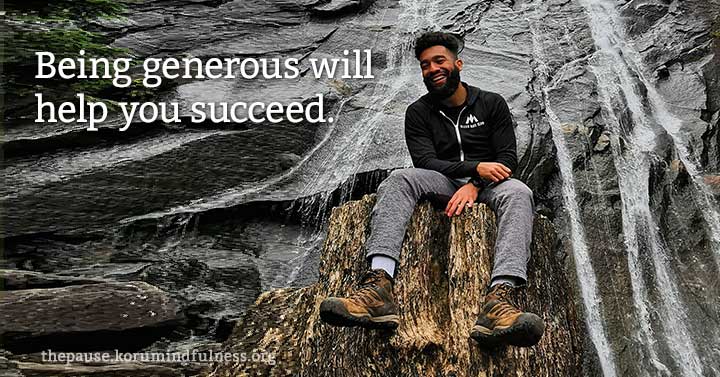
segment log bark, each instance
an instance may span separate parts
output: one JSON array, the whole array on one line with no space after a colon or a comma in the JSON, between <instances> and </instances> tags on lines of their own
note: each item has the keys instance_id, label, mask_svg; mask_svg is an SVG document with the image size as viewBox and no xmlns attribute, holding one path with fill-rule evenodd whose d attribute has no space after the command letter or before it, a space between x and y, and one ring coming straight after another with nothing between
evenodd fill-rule
<instances>
[{"instance_id":1,"label":"log bark","mask_svg":"<svg viewBox=\"0 0 720 377\"><path fill-rule=\"evenodd\" d=\"M572 290L554 253L556 235L549 220L539 215L535 220L527 290L521 290L515 299L523 307L540 315L546 322L545 334L539 344L531 348L504 347L489 351L480 348L468 335L478 315L485 288L489 282L496 234L495 215L482 203L450 221L427 203L418 205L407 229L394 291L402 321L396 332L331 327L319 320L319 303L327 296L343 296L353 288L367 267L363 247L369 232L370 213L375 201L374 196L366 196L361 200L348 203L332 211L321 259L319 282L307 287L275 290L262 294L237 325L225 345L225 351L243 355L241 362L217 363L207 370L209 376L283 375L331 376L581 376L582 343L584 329L575 311Z\"/></svg>"}]
</instances>

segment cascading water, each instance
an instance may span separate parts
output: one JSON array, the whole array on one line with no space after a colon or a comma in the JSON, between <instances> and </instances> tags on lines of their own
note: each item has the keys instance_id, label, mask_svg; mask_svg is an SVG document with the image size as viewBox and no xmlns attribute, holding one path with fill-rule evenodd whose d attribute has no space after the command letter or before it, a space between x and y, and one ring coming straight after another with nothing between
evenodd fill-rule
<instances>
[{"instance_id":1,"label":"cascading water","mask_svg":"<svg viewBox=\"0 0 720 377\"><path fill-rule=\"evenodd\" d=\"M440 28L435 22L437 15L437 0L421 1L401 0L400 5L403 9L398 18L399 22L396 30L390 38L390 48L386 53L387 67L376 76L381 79L380 83L375 84L369 97L371 102L364 106L372 111L366 111L361 118L344 122L342 117L335 119L340 123L333 128L333 142L310 158L309 162L292 177L300 191L293 196L300 198L307 197L320 193L317 199L321 203L310 203L311 209L326 208L331 192L327 189L341 185L341 200L346 200L352 192L357 174L364 168L368 158L368 152L373 146L379 129L393 123L402 124L386 113L387 109L405 93L422 93L423 89L414 55L407 47L419 30ZM410 165L409 154L405 153L402 158L395 158L406 166ZM314 221L318 224L325 216L323 211L316 211ZM391 131L398 133L393 137L400 137L402 133L402 125ZM327 169L328 166L340 167L337 169Z\"/></svg>"},{"instance_id":2,"label":"cascading water","mask_svg":"<svg viewBox=\"0 0 720 377\"><path fill-rule=\"evenodd\" d=\"M188 204L124 220L130 222L188 212L199 212L215 208L224 208L254 200L295 200L299 198L311 198L309 202L304 202L301 211L317 220L324 216L322 211L318 212L316 208L325 208L335 187L342 190L341 197L346 198L353 189L355 175L362 170L373 170L365 165L377 158L368 157L368 152L376 147L378 131L382 128L395 140L402 135L402 118L395 114L385 112L396 103L403 103L415 96L425 91L413 54L408 47L417 31L438 29L437 21L437 0L416 1L404 0L399 3L402 10L398 17L399 21L387 45L392 46L385 52L387 67L375 75L383 81L374 85L368 96L368 103L361 103L362 108L370 109L359 118L345 119L342 110L353 97L342 99L333 113L334 121L329 124L321 141L301 160L292 168L284 173L253 184L235 188L211 197L202 198ZM402 150L388 157L393 160L393 165L410 166L410 159L403 146ZM381 21L384 16L382 11L379 17Z\"/></svg>"},{"instance_id":3,"label":"cascading water","mask_svg":"<svg viewBox=\"0 0 720 377\"><path fill-rule=\"evenodd\" d=\"M292 257L288 264L296 266L290 273L286 285L298 275L300 267L310 251L320 246L322 241L320 234L328 205L336 189L340 189L340 200L347 200L353 191L356 177L363 170L372 170L366 164L377 158L368 152L377 147L378 131L382 129L392 139L402 138L403 122L393 107L394 103L405 103L414 96L425 91L413 53L409 47L417 31L438 29L437 21L437 0L416 1L404 0L399 3L402 10L398 17L398 22L387 44L392 47L385 52L372 50L374 54L384 53L387 66L375 76L379 79L360 106L366 109L360 118L343 116L343 111L353 97L341 99L332 114L334 121L328 124L322 139L306 156L287 172L250 185L235 188L212 197L201 199L186 205L127 219L126 222L201 212L215 208L225 208L250 201L269 200L279 201L283 200L300 201L299 212L307 229L294 241L306 252ZM389 165L410 166L409 154L404 150L404 143L402 150L389 157L392 161ZM378 13L381 22L385 16L387 11ZM275 282L274 285L283 286L282 282Z\"/></svg>"},{"instance_id":4,"label":"cascading water","mask_svg":"<svg viewBox=\"0 0 720 377\"><path fill-rule=\"evenodd\" d=\"M613 377L617 375L615 368L614 359L604 327L604 321L602 317L596 277L594 269L591 264L586 241L584 228L580 219L580 215L572 170L572 162L569 156L568 148L564 139L560 121L553 111L547 98L549 88L543 89L547 118L552 130L554 144L557 150L557 157L563 183L562 188L563 198L570 220L573 255L585 311L586 320L591 338L599 357L600 363L604 376Z\"/></svg>"},{"instance_id":5,"label":"cascading water","mask_svg":"<svg viewBox=\"0 0 720 377\"><path fill-rule=\"evenodd\" d=\"M592 69L597 79L603 113L612 133L611 143L622 200L623 231L627 250L634 305L638 312L638 340L655 371L645 371L650 375L702 376L709 372L703 366L699 344L694 344L692 331L675 276L669 264L669 255L650 208L649 175L658 133L665 131L671 136L678 154L695 182L696 196L705 201L706 206L701 206L703 215L710 229L717 228L717 211L699 181L698 170L679 135L679 123L670 113L651 83L646 79L639 56L625 40L614 2L585 0L581 2L586 9L597 51L592 60ZM649 290L643 271L645 259L650 261L660 304L655 306L649 296ZM663 336L651 324L653 317L659 317ZM669 357L657 354L660 346L668 348ZM647 91L645 99L635 88L641 84ZM626 109L630 116L622 117ZM618 104L617 99L625 100Z\"/></svg>"},{"instance_id":6,"label":"cascading water","mask_svg":"<svg viewBox=\"0 0 720 377\"><path fill-rule=\"evenodd\" d=\"M333 191L328 189L340 186L340 201L348 200L353 191L356 177L365 166L369 149L373 147L378 129L398 121L390 119L390 115L384 111L404 93L422 93L415 57L407 47L417 31L424 29L436 29L437 1L433 0L418 1L403 0L399 3L403 9L398 18L400 23L391 38L390 47L386 54L387 67L378 75L384 81L375 85L370 96L371 103L367 104L368 111L359 119L344 121L339 110L335 119L335 123L324 139L333 141L306 158L293 174L287 177L292 180L293 187L300 187L292 196L298 198L311 198L310 202L304 201L301 210L306 220L317 226L311 228L315 234L307 236L317 241L320 245L323 220L326 216L326 210ZM395 156L396 160L406 166L410 165L409 155L405 152L402 157ZM395 137L402 135L402 127L394 127ZM328 166L340 167L328 170ZM280 190L288 190L285 186ZM297 257L304 259L305 255Z\"/></svg>"},{"instance_id":7,"label":"cascading water","mask_svg":"<svg viewBox=\"0 0 720 377\"><path fill-rule=\"evenodd\" d=\"M653 84L647 77L647 72L638 53L632 45L626 42L621 31L623 26L613 2L583 0L583 4L588 11L593 33L601 51L609 51L615 48L620 49L622 55L621 59L646 91L646 99L649 104L648 110L656 124L662 128L671 138L678 156L692 181L695 192L694 199L699 201L698 206L704 219L710 236L716 262L720 267L720 215L719 206L706 186L700 173L699 163L694 155L688 150L686 141L682 132L682 121L673 115Z\"/></svg>"},{"instance_id":8,"label":"cascading water","mask_svg":"<svg viewBox=\"0 0 720 377\"><path fill-rule=\"evenodd\" d=\"M20 195L24 195L40 189L49 183L56 182L61 182L69 177L74 177L142 160L165 153L189 143L196 142L209 137L237 133L237 131L209 131L177 135L164 135L156 136L132 145L122 145L112 149L101 149L79 153L61 154L52 158L30 159L7 166L3 166L2 170L6 180L4 188L0 188L0 200L10 200ZM23 190L17 190L20 186Z\"/></svg>"},{"instance_id":9,"label":"cascading water","mask_svg":"<svg viewBox=\"0 0 720 377\"><path fill-rule=\"evenodd\" d=\"M651 82L647 79L638 54L623 40L618 14L612 1L580 1L587 13L597 52L591 59L599 90L603 116L611 133L611 148L621 194L624 244L626 249L636 328L635 338L645 360L638 363L640 375L701 376L710 374L705 358L712 353L712 347L696 344L693 340L702 330L694 327L682 298L677 277L670 265L670 255L650 207L649 176L653 162L661 160L655 153L657 132L668 134L692 181L693 197L707 226L716 262L718 254L719 219L716 203L702 181L697 162L684 143L680 120L672 114ZM536 78L542 89L542 99L556 150L562 181L562 193L568 216L577 276L586 313L589 335L598 353L604 377L618 375L614 358L619 349L610 343L601 312L600 294L590 258L577 200L572 162L562 126L565 121L582 123L582 119L560 120L553 109L551 94L564 79L566 71L589 58L583 56L552 71L544 50L545 34L554 35L544 30L548 8L536 0L524 8L532 36ZM629 110L631 127L628 132L622 112ZM565 45L574 46L565 27ZM643 97L636 88L639 84L647 90ZM561 52L565 56L576 56L577 51ZM563 44L546 41L551 45L563 48Z\"/></svg>"},{"instance_id":10,"label":"cascading water","mask_svg":"<svg viewBox=\"0 0 720 377\"><path fill-rule=\"evenodd\" d=\"M617 373L613 356L605 329L600 307L600 299L595 272L590 260L588 247L585 237L585 231L580 216L572 164L567 145L564 139L560 120L553 110L550 102L549 93L552 88L550 69L547 65L540 34L537 30L538 20L527 18L533 41L533 54L536 65L535 70L538 80L543 86L541 95L544 103L547 120L550 125L554 144L556 148L557 159L562 182L562 192L563 200L569 220L574 262L585 312L586 323L591 340L598 354L602 371L605 377L615 377ZM531 5L535 9L541 7L540 3L536 1Z\"/></svg>"}]
</instances>

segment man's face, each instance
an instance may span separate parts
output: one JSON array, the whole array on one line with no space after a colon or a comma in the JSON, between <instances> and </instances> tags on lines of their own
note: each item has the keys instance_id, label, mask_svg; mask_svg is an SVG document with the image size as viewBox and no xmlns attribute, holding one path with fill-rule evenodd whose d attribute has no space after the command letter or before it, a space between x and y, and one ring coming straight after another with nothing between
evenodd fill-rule
<instances>
[{"instance_id":1,"label":"man's face","mask_svg":"<svg viewBox=\"0 0 720 377\"><path fill-rule=\"evenodd\" d=\"M426 49L420 55L420 64L424 83L430 94L439 99L444 99L452 95L457 89L460 83L460 73L463 63L461 59L457 59L446 47L437 45Z\"/></svg>"}]
</instances>

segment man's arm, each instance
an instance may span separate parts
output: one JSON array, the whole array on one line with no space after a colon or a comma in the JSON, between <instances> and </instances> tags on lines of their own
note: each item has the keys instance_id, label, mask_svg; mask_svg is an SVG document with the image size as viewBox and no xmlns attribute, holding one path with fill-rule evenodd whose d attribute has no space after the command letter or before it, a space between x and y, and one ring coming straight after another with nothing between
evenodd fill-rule
<instances>
[{"instance_id":1,"label":"man's arm","mask_svg":"<svg viewBox=\"0 0 720 377\"><path fill-rule=\"evenodd\" d=\"M506 102L503 97L497 94L494 105L494 109L491 115L491 123L494 127L491 136L491 142L495 153L495 157L494 161L503 165L510 170L510 176L517 166L516 139L514 131L514 125L512 115ZM492 179L479 174L472 177L469 182L478 187L483 188L495 180L503 180L498 178ZM479 171L484 166L478 166Z\"/></svg>"},{"instance_id":2,"label":"man's arm","mask_svg":"<svg viewBox=\"0 0 720 377\"><path fill-rule=\"evenodd\" d=\"M451 178L473 177L478 175L476 168L478 161L459 161L455 162L438 159L434 147L432 140L426 127L424 127L424 120L419 117L411 108L407 108L405 116L405 140L412 159L413 165L418 168L433 170L437 171Z\"/></svg>"}]
</instances>

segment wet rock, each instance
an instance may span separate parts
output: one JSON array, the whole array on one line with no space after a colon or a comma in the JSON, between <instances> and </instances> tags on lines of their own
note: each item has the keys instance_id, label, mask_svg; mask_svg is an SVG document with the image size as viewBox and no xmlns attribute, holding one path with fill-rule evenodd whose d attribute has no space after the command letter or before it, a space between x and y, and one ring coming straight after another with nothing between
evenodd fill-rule
<instances>
[{"instance_id":1,"label":"wet rock","mask_svg":"<svg viewBox=\"0 0 720 377\"><path fill-rule=\"evenodd\" d=\"M282 159L281 163L284 168L287 169L297 165L302 159L302 157L296 154L290 153L282 153L278 155Z\"/></svg>"},{"instance_id":2,"label":"wet rock","mask_svg":"<svg viewBox=\"0 0 720 377\"><path fill-rule=\"evenodd\" d=\"M0 261L3 268L38 271L49 273L59 273L64 270L86 267L92 265L97 265L108 261L112 253L112 248L107 240L103 240L101 235L93 234L55 236L47 234L28 237L11 237L5 238L5 248L3 257ZM99 274L90 278L103 278Z\"/></svg>"},{"instance_id":3,"label":"wet rock","mask_svg":"<svg viewBox=\"0 0 720 377\"><path fill-rule=\"evenodd\" d=\"M33 271L15 270L0 269L0 290L13 290L24 289L47 288L55 288L73 285L77 285L99 283L105 282L104 280L96 279L86 279L67 276L63 276L51 274L45 274Z\"/></svg>"},{"instance_id":4,"label":"wet rock","mask_svg":"<svg viewBox=\"0 0 720 377\"><path fill-rule=\"evenodd\" d=\"M167 330L180 323L183 319L176 302L165 292L143 282L130 282L128 283L103 283L46 289L31 289L5 292L0 298L0 335L2 339L2 347L16 353L51 348L78 349L141 348L143 343L154 339Z\"/></svg>"},{"instance_id":5,"label":"wet rock","mask_svg":"<svg viewBox=\"0 0 720 377\"><path fill-rule=\"evenodd\" d=\"M16 363L10 360L5 356L0 353L0 377L25 377L18 369Z\"/></svg>"},{"instance_id":6,"label":"wet rock","mask_svg":"<svg viewBox=\"0 0 720 377\"><path fill-rule=\"evenodd\" d=\"M669 77L670 73L670 72L667 66L663 65L659 67L658 67L655 72L655 76L660 79L665 79Z\"/></svg>"},{"instance_id":7,"label":"wet rock","mask_svg":"<svg viewBox=\"0 0 720 377\"><path fill-rule=\"evenodd\" d=\"M317 6L312 10L324 16L335 16L341 14L365 10L376 0L332 0L325 4Z\"/></svg>"},{"instance_id":8,"label":"wet rock","mask_svg":"<svg viewBox=\"0 0 720 377\"><path fill-rule=\"evenodd\" d=\"M703 148L701 156L703 165L710 171L720 171L720 111L716 111L710 118L709 125L706 131L703 135ZM720 74L719 77L720 82Z\"/></svg>"},{"instance_id":9,"label":"wet rock","mask_svg":"<svg viewBox=\"0 0 720 377\"><path fill-rule=\"evenodd\" d=\"M579 131L579 126L576 124L570 123L566 123L562 125L562 129L564 133L572 135L573 134L574 134Z\"/></svg>"},{"instance_id":10,"label":"wet rock","mask_svg":"<svg viewBox=\"0 0 720 377\"><path fill-rule=\"evenodd\" d=\"M362 200L348 203L333 210L322 256L319 281L311 286L297 289L281 289L263 293L248 311L225 344L225 352L241 352L274 355L263 360L215 364L212 370L214 376L231 376L240 374L283 375L306 373L318 376L335 375L341 369L344 375L455 375L519 376L532 375L563 376L580 374L582 354L580 347L583 337L582 325L575 312L572 291L554 255L555 236L552 225L543 217L537 218L534 226L533 259L530 264L529 287L515 297L522 306L539 314L547 324L544 337L538 345L531 349L505 348L487 352L481 350L468 336L479 310L481 295L489 280L495 233L495 216L485 205L477 205L470 212L449 221L425 203L417 208L408 229L394 289L402 323L395 334L358 329L335 328L322 323L318 316L318 305L326 296L347 293L367 267L362 253L375 196L366 196Z\"/></svg>"},{"instance_id":11,"label":"wet rock","mask_svg":"<svg viewBox=\"0 0 720 377\"><path fill-rule=\"evenodd\" d=\"M592 149L596 152L601 152L606 151L610 144L610 138L608 134L606 133L602 133L604 134L601 134L596 143L594 148Z\"/></svg>"},{"instance_id":12,"label":"wet rock","mask_svg":"<svg viewBox=\"0 0 720 377\"><path fill-rule=\"evenodd\" d=\"M716 195L720 195L720 175L707 175L703 177L704 183L711 189L715 196Z\"/></svg>"},{"instance_id":13,"label":"wet rock","mask_svg":"<svg viewBox=\"0 0 720 377\"><path fill-rule=\"evenodd\" d=\"M631 33L641 33L646 31L661 19L669 10L669 5L660 1L651 1L646 3L634 4L625 8L624 14L633 19L630 29Z\"/></svg>"},{"instance_id":14,"label":"wet rock","mask_svg":"<svg viewBox=\"0 0 720 377\"><path fill-rule=\"evenodd\" d=\"M255 262L246 255L209 249L211 250L201 250L207 255L213 253L218 255L213 258L205 257L203 262L196 259L183 259L169 262L154 264L145 269L137 276L138 280L145 281L171 292L182 304L183 311L196 335L212 333L226 322L236 320L261 292L261 279ZM219 259L221 263L213 263Z\"/></svg>"},{"instance_id":15,"label":"wet rock","mask_svg":"<svg viewBox=\"0 0 720 377\"><path fill-rule=\"evenodd\" d=\"M13 362L14 366L21 375L19 376L34 377L125 377L129 376L138 377L184 377L186 374L177 369L161 365L152 365L137 363L124 363L108 365L67 365L63 363L58 364L23 362Z\"/></svg>"},{"instance_id":16,"label":"wet rock","mask_svg":"<svg viewBox=\"0 0 720 377\"><path fill-rule=\"evenodd\" d=\"M80 352L49 350L34 353L13 355L7 351L6 359L8 367L24 376L52 377L61 376L119 376L163 377L167 376L180 377L197 376L207 364L200 358L210 359L210 350L201 343L192 343L189 348L181 349L169 347L165 344L163 349L157 349L152 346L136 352L127 352L116 350L99 350ZM2 366L3 357L0 357L0 369ZM214 347L211 351L215 352L220 348Z\"/></svg>"}]
</instances>

